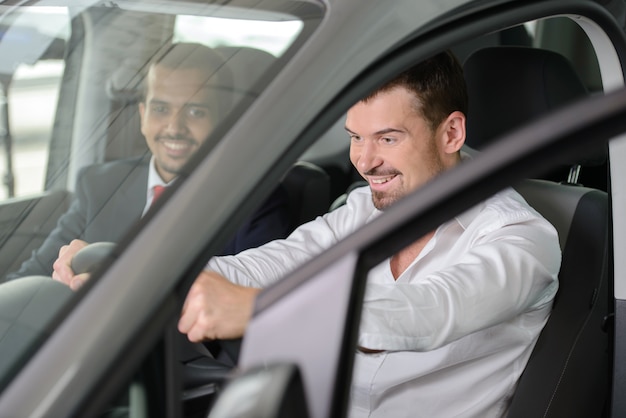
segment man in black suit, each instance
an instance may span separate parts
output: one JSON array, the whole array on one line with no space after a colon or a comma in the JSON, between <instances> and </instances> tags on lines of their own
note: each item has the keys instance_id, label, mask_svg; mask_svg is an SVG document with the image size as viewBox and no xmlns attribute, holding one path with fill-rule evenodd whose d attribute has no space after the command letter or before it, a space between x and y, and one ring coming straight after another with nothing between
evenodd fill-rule
<instances>
[{"instance_id":1,"label":"man in black suit","mask_svg":"<svg viewBox=\"0 0 626 418\"><path fill-rule=\"evenodd\" d=\"M232 84L231 76L222 57L210 48L198 44L181 43L172 45L151 62L144 86L144 96L139 105L142 133L152 154L139 158L117 161L86 167L79 175L73 203L41 246L17 271L8 275L7 280L30 275L52 275L53 263L69 244L73 250L98 241L118 242L132 224L138 221L148 209L153 199L155 186L167 186L174 182L185 164L203 143L219 120L227 112L230 105L228 86ZM239 230L221 254L232 254L288 235L287 194L280 186ZM77 288L83 282L79 279L70 287Z\"/></svg>"}]
</instances>

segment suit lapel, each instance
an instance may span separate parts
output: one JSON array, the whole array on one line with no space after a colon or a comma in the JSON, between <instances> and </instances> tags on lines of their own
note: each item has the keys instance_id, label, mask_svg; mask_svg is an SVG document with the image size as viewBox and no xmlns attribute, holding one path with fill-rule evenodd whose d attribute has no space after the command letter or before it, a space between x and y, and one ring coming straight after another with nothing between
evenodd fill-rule
<instances>
[{"instance_id":1,"label":"suit lapel","mask_svg":"<svg viewBox=\"0 0 626 418\"><path fill-rule=\"evenodd\" d=\"M112 182L115 186L111 193L107 196L102 208L93 220L93 222L86 233L87 241L99 241L103 240L117 242L128 232L129 228L140 220L146 199L148 172L148 161L137 160L128 165L121 164L115 167L116 177L120 180Z\"/></svg>"},{"instance_id":2,"label":"suit lapel","mask_svg":"<svg viewBox=\"0 0 626 418\"><path fill-rule=\"evenodd\" d=\"M132 220L131 224L139 220L141 216L146 203L147 186L148 178L148 162L142 161L138 166L133 169L128 178L122 186L119 195L121 200L117 203L122 210L121 215L124 219Z\"/></svg>"}]
</instances>

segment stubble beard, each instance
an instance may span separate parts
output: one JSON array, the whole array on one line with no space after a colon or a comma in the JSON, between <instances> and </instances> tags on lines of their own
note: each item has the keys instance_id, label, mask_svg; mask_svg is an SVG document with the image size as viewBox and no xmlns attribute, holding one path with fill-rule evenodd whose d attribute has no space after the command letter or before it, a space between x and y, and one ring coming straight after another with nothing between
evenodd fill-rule
<instances>
[{"instance_id":1,"label":"stubble beard","mask_svg":"<svg viewBox=\"0 0 626 418\"><path fill-rule=\"evenodd\" d=\"M402 193L400 190L396 190L390 193L386 193L377 191L372 191L372 201L375 208L379 210L383 211L406 195L406 193Z\"/></svg>"},{"instance_id":2,"label":"stubble beard","mask_svg":"<svg viewBox=\"0 0 626 418\"><path fill-rule=\"evenodd\" d=\"M372 190L372 201L375 208L382 211L385 210L395 203L415 190L416 189L409 190L405 190L404 184L401 184L399 188L395 190L386 193ZM430 155L427 161L430 161L428 171L430 175L428 182L445 170L444 162L440 158L433 140L433 146L430 150ZM402 174L398 172L397 175L401 176Z\"/></svg>"}]
</instances>

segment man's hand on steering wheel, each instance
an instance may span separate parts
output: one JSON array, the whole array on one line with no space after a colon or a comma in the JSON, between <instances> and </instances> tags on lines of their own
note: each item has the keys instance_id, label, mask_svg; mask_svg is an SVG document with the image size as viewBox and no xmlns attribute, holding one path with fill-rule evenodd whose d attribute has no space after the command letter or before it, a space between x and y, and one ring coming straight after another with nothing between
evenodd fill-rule
<instances>
[{"instance_id":1,"label":"man's hand on steering wheel","mask_svg":"<svg viewBox=\"0 0 626 418\"><path fill-rule=\"evenodd\" d=\"M69 286L73 290L79 289L89 277L89 273L75 274L71 266L72 260L76 253L89 244L81 240L76 239L71 241L69 245L65 245L60 248L58 257L53 266L53 270L52 278Z\"/></svg>"},{"instance_id":2,"label":"man's hand on steering wheel","mask_svg":"<svg viewBox=\"0 0 626 418\"><path fill-rule=\"evenodd\" d=\"M204 270L197 278L191 287L185 301L180 319L177 327L181 333L187 334L188 339L193 342L216 339L233 339L242 337L252 314L255 299L260 290L255 288L239 286L230 282L222 276L214 272Z\"/></svg>"}]
</instances>

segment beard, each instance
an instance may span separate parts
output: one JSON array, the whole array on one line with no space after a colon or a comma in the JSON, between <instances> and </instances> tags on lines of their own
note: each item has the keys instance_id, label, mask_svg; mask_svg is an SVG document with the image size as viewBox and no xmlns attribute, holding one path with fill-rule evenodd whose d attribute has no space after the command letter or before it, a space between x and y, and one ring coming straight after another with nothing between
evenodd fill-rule
<instances>
[{"instance_id":1,"label":"beard","mask_svg":"<svg viewBox=\"0 0 626 418\"><path fill-rule=\"evenodd\" d=\"M408 189L402 181L396 189L386 192L375 191L370 189L372 192L372 203L376 209L383 211L412 192L417 188ZM428 156L424 159L427 172L423 184L430 181L446 169L439 155L436 147L434 141L432 141L433 146L428 151ZM403 180L403 174L397 170L386 170L386 171L374 169L364 174L367 175L395 175Z\"/></svg>"},{"instance_id":2,"label":"beard","mask_svg":"<svg viewBox=\"0 0 626 418\"><path fill-rule=\"evenodd\" d=\"M407 194L399 190L394 190L393 192L387 193L376 191L372 191L372 202L375 208L379 210L383 211L406 195Z\"/></svg>"}]
</instances>

